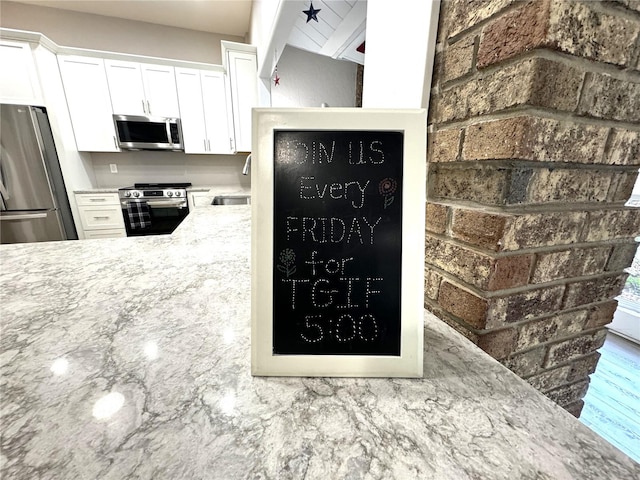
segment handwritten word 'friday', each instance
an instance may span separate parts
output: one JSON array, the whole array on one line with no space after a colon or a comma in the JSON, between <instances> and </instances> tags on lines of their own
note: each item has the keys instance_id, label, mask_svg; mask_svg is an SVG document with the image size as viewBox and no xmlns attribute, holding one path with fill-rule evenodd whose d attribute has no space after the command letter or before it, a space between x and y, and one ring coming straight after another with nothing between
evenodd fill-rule
<instances>
[{"instance_id":1,"label":"handwritten word 'friday'","mask_svg":"<svg viewBox=\"0 0 640 480\"><path fill-rule=\"evenodd\" d=\"M286 221L286 228L287 242L296 237L303 242L326 243L340 243L344 241L346 244L356 241L362 245L374 245L375 241L375 229L383 217L379 217L374 221L370 221L365 217L352 217L350 220L333 217L311 217L287 216Z\"/></svg>"}]
</instances>

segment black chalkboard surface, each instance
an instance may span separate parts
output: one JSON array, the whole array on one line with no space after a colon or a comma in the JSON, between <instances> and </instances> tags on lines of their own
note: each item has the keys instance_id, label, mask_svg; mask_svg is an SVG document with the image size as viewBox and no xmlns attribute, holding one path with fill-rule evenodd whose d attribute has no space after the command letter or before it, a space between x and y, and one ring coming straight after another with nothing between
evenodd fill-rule
<instances>
[{"instance_id":1,"label":"black chalkboard surface","mask_svg":"<svg viewBox=\"0 0 640 480\"><path fill-rule=\"evenodd\" d=\"M389 131L274 130L273 294L273 354L280 355L358 355L400 356L401 332L403 152L404 131Z\"/></svg>"}]
</instances>

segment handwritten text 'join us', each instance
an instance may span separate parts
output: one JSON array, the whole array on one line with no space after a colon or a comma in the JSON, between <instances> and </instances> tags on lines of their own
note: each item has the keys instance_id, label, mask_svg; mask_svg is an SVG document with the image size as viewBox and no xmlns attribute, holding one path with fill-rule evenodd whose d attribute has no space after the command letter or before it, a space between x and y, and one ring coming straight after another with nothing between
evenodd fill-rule
<instances>
[{"instance_id":1,"label":"handwritten text 'join us'","mask_svg":"<svg viewBox=\"0 0 640 480\"><path fill-rule=\"evenodd\" d=\"M313 141L307 143L298 141L291 142L287 142L286 155L281 159L287 163L293 163L301 165L309 163L314 165L321 164L330 164L335 161L343 163L345 161L350 165L382 165L385 161L385 156L382 141L375 140L370 142L360 141L350 141L345 144L336 145L336 141L327 142Z\"/></svg>"}]
</instances>

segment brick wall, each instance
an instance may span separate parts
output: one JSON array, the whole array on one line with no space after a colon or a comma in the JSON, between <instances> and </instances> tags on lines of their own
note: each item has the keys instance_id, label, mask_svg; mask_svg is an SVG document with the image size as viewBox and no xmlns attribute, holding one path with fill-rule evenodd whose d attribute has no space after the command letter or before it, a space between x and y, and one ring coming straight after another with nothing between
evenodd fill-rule
<instances>
[{"instance_id":1,"label":"brick wall","mask_svg":"<svg viewBox=\"0 0 640 480\"><path fill-rule=\"evenodd\" d=\"M425 306L577 417L589 382L588 375L594 371L605 336L604 326L611 321L618 295L627 276L623 270L631 264L636 248L634 237L640 233L640 214L624 205L632 192L640 160L640 1L506 0L442 0L431 102L425 277Z\"/></svg>"}]
</instances>

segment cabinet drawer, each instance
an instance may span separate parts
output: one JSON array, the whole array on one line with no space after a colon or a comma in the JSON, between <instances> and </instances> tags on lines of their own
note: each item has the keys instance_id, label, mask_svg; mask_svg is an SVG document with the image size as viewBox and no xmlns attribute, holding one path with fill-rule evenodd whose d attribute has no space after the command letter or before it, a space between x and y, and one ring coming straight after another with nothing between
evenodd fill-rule
<instances>
[{"instance_id":1,"label":"cabinet drawer","mask_svg":"<svg viewBox=\"0 0 640 480\"><path fill-rule=\"evenodd\" d=\"M91 230L85 231L85 239L94 239L115 238L126 237L126 231L123 229L107 229L105 230Z\"/></svg>"},{"instance_id":2,"label":"cabinet drawer","mask_svg":"<svg viewBox=\"0 0 640 480\"><path fill-rule=\"evenodd\" d=\"M119 198L117 193L98 193L96 194L76 194L76 201L79 206L86 206L109 205L119 205Z\"/></svg>"},{"instance_id":3,"label":"cabinet drawer","mask_svg":"<svg viewBox=\"0 0 640 480\"><path fill-rule=\"evenodd\" d=\"M79 209L81 221L84 231L89 230L124 229L124 222L121 206L112 206L106 205L104 206L86 206Z\"/></svg>"}]
</instances>

